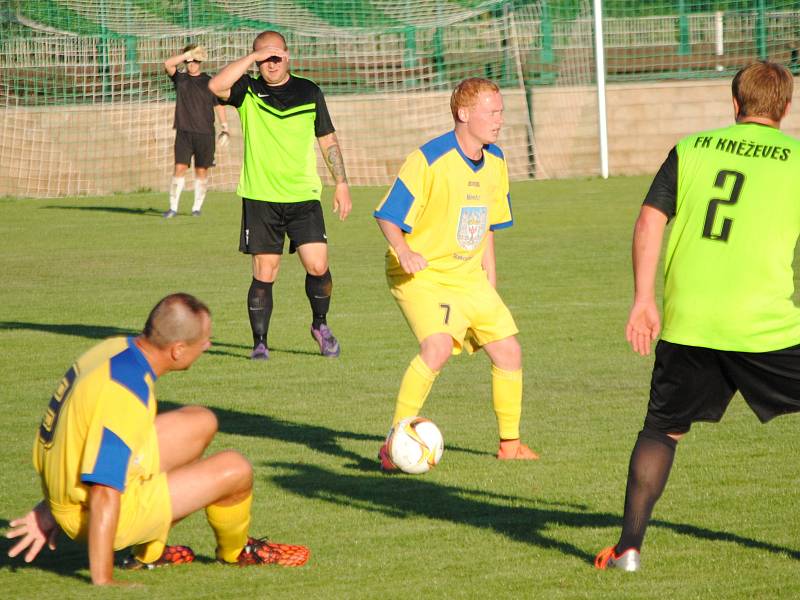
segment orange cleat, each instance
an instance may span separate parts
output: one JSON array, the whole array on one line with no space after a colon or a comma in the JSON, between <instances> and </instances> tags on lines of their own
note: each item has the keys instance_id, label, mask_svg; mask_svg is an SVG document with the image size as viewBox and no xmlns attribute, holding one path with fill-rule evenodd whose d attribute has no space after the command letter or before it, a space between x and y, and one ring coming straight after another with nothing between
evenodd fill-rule
<instances>
[{"instance_id":1,"label":"orange cleat","mask_svg":"<svg viewBox=\"0 0 800 600\"><path fill-rule=\"evenodd\" d=\"M270 542L266 538L258 539L248 537L247 543L239 554L236 564L240 566L261 565L275 564L283 566L303 566L308 560L311 551L306 546Z\"/></svg>"},{"instance_id":2,"label":"orange cleat","mask_svg":"<svg viewBox=\"0 0 800 600\"><path fill-rule=\"evenodd\" d=\"M392 461L389 454L388 443L384 443L379 450L378 458L380 463L380 467L382 471L386 472L390 472L397 471L398 468Z\"/></svg>"},{"instance_id":3,"label":"orange cleat","mask_svg":"<svg viewBox=\"0 0 800 600\"><path fill-rule=\"evenodd\" d=\"M496 456L499 460L537 460L541 457L526 445L522 443L518 440L501 440L499 449Z\"/></svg>"},{"instance_id":4,"label":"orange cleat","mask_svg":"<svg viewBox=\"0 0 800 600\"><path fill-rule=\"evenodd\" d=\"M640 554L636 548L629 548L619 555L615 555L615 546L609 546L600 551L596 557L594 563L596 569L604 570L612 568L618 569L629 572L634 572L639 570L641 565Z\"/></svg>"},{"instance_id":5,"label":"orange cleat","mask_svg":"<svg viewBox=\"0 0 800 600\"><path fill-rule=\"evenodd\" d=\"M132 555L124 559L121 566L124 570L154 569L158 567L189 563L195 561L195 554L190 547L177 545L166 545L160 558L151 563L142 562Z\"/></svg>"}]
</instances>

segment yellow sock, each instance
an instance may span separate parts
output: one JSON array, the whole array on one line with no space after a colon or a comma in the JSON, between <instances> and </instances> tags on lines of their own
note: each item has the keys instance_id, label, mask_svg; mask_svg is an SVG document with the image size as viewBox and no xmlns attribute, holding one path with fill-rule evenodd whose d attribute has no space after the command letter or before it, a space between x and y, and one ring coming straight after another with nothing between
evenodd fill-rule
<instances>
[{"instance_id":1,"label":"yellow sock","mask_svg":"<svg viewBox=\"0 0 800 600\"><path fill-rule=\"evenodd\" d=\"M522 370L507 371L492 365L492 401L498 424L500 439L505 440L518 439L520 435L519 427L521 416L522 392Z\"/></svg>"},{"instance_id":2,"label":"yellow sock","mask_svg":"<svg viewBox=\"0 0 800 600\"><path fill-rule=\"evenodd\" d=\"M403 377L398 395L394 417L392 423L393 425L404 418L417 415L424 404L435 380L439 373L438 371L432 371L418 354L411 362Z\"/></svg>"},{"instance_id":3,"label":"yellow sock","mask_svg":"<svg viewBox=\"0 0 800 600\"><path fill-rule=\"evenodd\" d=\"M247 540L250 521L250 510L253 497L251 493L246 499L235 505L229 506L211 505L206 508L206 514L208 522L214 532L217 543L216 556L226 562L236 562L239 554L246 544Z\"/></svg>"},{"instance_id":4,"label":"yellow sock","mask_svg":"<svg viewBox=\"0 0 800 600\"><path fill-rule=\"evenodd\" d=\"M133 551L134 558L143 563L153 563L161 557L165 548L165 540L154 540L144 544L137 545Z\"/></svg>"}]
</instances>

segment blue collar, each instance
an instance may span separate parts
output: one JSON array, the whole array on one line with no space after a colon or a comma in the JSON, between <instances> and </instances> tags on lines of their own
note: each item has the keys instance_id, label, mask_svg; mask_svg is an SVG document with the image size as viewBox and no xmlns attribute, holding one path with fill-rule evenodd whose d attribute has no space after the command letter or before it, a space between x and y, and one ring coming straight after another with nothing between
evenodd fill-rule
<instances>
[{"instance_id":1,"label":"blue collar","mask_svg":"<svg viewBox=\"0 0 800 600\"><path fill-rule=\"evenodd\" d=\"M153 380L156 381L157 377L148 361L142 352L135 343L135 337L132 336L127 337L128 347L136 361L141 367L143 372L149 372Z\"/></svg>"},{"instance_id":2,"label":"blue collar","mask_svg":"<svg viewBox=\"0 0 800 600\"><path fill-rule=\"evenodd\" d=\"M466 164L471 168L473 172L477 172L484 166L485 162L485 156L482 156L478 164L475 164L473 160L466 156L459 144L454 129L450 134L452 137L452 143Z\"/></svg>"}]
</instances>

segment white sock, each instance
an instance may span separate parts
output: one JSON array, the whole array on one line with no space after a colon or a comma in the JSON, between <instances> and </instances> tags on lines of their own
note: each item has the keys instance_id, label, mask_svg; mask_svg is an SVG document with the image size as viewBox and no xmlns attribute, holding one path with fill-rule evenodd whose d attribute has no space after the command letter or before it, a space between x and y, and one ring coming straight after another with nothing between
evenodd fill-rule
<instances>
[{"instance_id":1,"label":"white sock","mask_svg":"<svg viewBox=\"0 0 800 600\"><path fill-rule=\"evenodd\" d=\"M207 188L207 179L196 179L194 183L194 203L192 208L192 212L199 211L201 210L206 194Z\"/></svg>"},{"instance_id":2,"label":"white sock","mask_svg":"<svg viewBox=\"0 0 800 600\"><path fill-rule=\"evenodd\" d=\"M180 196L185 184L185 177L177 177L173 176L170 188L169 200L170 206L170 210L177 212L178 210Z\"/></svg>"}]
</instances>

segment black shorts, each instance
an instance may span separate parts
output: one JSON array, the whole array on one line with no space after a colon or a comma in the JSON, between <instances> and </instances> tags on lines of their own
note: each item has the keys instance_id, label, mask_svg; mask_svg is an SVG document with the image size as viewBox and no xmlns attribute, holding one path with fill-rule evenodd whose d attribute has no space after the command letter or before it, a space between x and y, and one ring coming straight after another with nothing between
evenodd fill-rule
<instances>
[{"instance_id":1,"label":"black shorts","mask_svg":"<svg viewBox=\"0 0 800 600\"><path fill-rule=\"evenodd\" d=\"M208 134L196 133L181 130L177 130L176 134L174 148L175 164L183 164L190 165L192 156L194 156L194 168L209 168L214 166L215 141L215 137L213 133Z\"/></svg>"},{"instance_id":2,"label":"black shorts","mask_svg":"<svg viewBox=\"0 0 800 600\"><path fill-rule=\"evenodd\" d=\"M687 433L693 422L702 421L719 422L736 391L740 391L746 402L762 423L780 415L800 411L800 345L772 352L754 353L718 350L675 344L660 339L656 347L649 403L644 426L666 433Z\"/></svg>"},{"instance_id":3,"label":"black shorts","mask_svg":"<svg viewBox=\"0 0 800 600\"><path fill-rule=\"evenodd\" d=\"M309 243L327 243L327 239L322 209L319 200L313 200L290 203L282 203L253 200L243 198L239 251L248 254L282 254L286 235L290 241L289 253L293 253L298 246Z\"/></svg>"}]
</instances>

